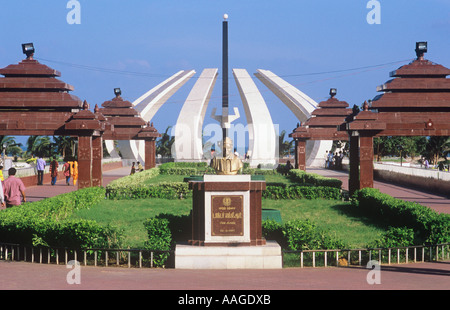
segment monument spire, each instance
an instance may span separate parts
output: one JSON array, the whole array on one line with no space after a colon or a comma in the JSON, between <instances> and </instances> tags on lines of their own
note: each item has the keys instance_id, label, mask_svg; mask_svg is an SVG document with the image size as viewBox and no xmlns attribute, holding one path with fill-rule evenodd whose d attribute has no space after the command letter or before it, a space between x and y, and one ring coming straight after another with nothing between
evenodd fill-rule
<instances>
[{"instance_id":1,"label":"monument spire","mask_svg":"<svg viewBox=\"0 0 450 310\"><path fill-rule=\"evenodd\" d=\"M223 26L222 59L222 120L227 119L229 114L228 107L228 15L224 14ZM223 134L222 141L222 146L226 145L225 144L225 139L227 138L228 134L227 126L222 121L222 130ZM222 147L222 151L223 157L227 156L225 147Z\"/></svg>"},{"instance_id":2,"label":"monument spire","mask_svg":"<svg viewBox=\"0 0 450 310\"><path fill-rule=\"evenodd\" d=\"M231 122L232 122L240 117L239 111L237 107L234 108L234 115L229 115L229 105L228 82L228 15L224 13L223 30L223 37L222 60L222 115L216 115L216 108L212 109L211 117L221 123L222 133L222 157L225 158L230 155L226 149L225 146L226 142L225 142L228 137L228 130L230 127Z\"/></svg>"}]
</instances>

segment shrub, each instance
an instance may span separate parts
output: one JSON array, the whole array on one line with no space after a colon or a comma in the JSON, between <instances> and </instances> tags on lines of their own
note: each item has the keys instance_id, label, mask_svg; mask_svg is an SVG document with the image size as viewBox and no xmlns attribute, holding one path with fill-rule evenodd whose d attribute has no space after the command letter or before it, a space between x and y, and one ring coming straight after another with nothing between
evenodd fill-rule
<instances>
[{"instance_id":1,"label":"shrub","mask_svg":"<svg viewBox=\"0 0 450 310\"><path fill-rule=\"evenodd\" d=\"M105 197L105 192L104 188L88 188L73 192L7 209L0 212L0 240L4 242L15 243L26 245L50 245L54 247L70 247L74 248L105 247L120 244L121 238L121 232L112 227L103 227L94 221L80 220L67 220L68 216L76 209L89 208Z\"/></svg>"},{"instance_id":2,"label":"shrub","mask_svg":"<svg viewBox=\"0 0 450 310\"><path fill-rule=\"evenodd\" d=\"M150 250L159 251L168 251L171 249L172 241L172 235L169 226L169 221L166 219L152 218L145 221L144 225L148 235L148 239L145 243L145 248ZM153 258L154 260L154 265L158 267L163 267L165 264L170 254L170 253L162 252L164 253L156 253Z\"/></svg>"},{"instance_id":3,"label":"shrub","mask_svg":"<svg viewBox=\"0 0 450 310\"><path fill-rule=\"evenodd\" d=\"M337 200L342 198L340 189L332 187L319 186L315 187L311 186L299 186L293 185L279 184L269 183L272 185L267 185L266 190L262 192L263 198L274 199L319 199L317 198Z\"/></svg>"},{"instance_id":4,"label":"shrub","mask_svg":"<svg viewBox=\"0 0 450 310\"><path fill-rule=\"evenodd\" d=\"M319 227L308 219L306 220L297 220L289 221L283 225L279 224L274 221L263 221L263 235L267 240L267 238L276 240L283 248L285 248L296 251L300 250L321 249L339 249L344 248L347 246L334 235L327 231L317 228Z\"/></svg>"},{"instance_id":5,"label":"shrub","mask_svg":"<svg viewBox=\"0 0 450 310\"><path fill-rule=\"evenodd\" d=\"M137 184L133 186L121 187L115 187L114 189L110 189L108 193L108 198L116 200L155 198L170 199L180 199L185 198L192 197L192 191L190 191L188 183L182 182L161 182L159 183L142 185L144 184Z\"/></svg>"},{"instance_id":6,"label":"shrub","mask_svg":"<svg viewBox=\"0 0 450 310\"><path fill-rule=\"evenodd\" d=\"M297 169L293 169L289 171L289 177L290 177L292 181L299 183L306 184L310 184L316 186L322 186L339 188L339 190L342 186L342 181L337 179L324 177L320 175L312 173L308 173L304 171Z\"/></svg>"},{"instance_id":7,"label":"shrub","mask_svg":"<svg viewBox=\"0 0 450 310\"><path fill-rule=\"evenodd\" d=\"M353 199L353 205L363 212L366 216L383 221L388 225L394 227L405 227L411 229L415 232L415 243L418 244L425 242L438 243L450 242L450 216L447 214L439 214L433 210L427 207L414 202L409 202L394 198L386 194L382 193L377 189L369 188L365 188L355 192Z\"/></svg>"},{"instance_id":8,"label":"shrub","mask_svg":"<svg viewBox=\"0 0 450 310\"><path fill-rule=\"evenodd\" d=\"M155 177L160 174L160 170L157 168L151 168L153 169L146 170L127 176L117 179L109 183L106 188L106 195L109 197L114 195L115 192L125 192L129 189L134 188L140 185L147 180Z\"/></svg>"},{"instance_id":9,"label":"shrub","mask_svg":"<svg viewBox=\"0 0 450 310\"><path fill-rule=\"evenodd\" d=\"M382 234L382 236L366 247L371 248L381 248L400 247L404 247L413 245L414 241L414 232L412 229L404 227L390 227L389 230Z\"/></svg>"},{"instance_id":10,"label":"shrub","mask_svg":"<svg viewBox=\"0 0 450 310\"><path fill-rule=\"evenodd\" d=\"M202 175L206 173L212 174L215 171L205 162L172 162L168 163L165 163L159 166L160 173L167 175Z\"/></svg>"}]
</instances>

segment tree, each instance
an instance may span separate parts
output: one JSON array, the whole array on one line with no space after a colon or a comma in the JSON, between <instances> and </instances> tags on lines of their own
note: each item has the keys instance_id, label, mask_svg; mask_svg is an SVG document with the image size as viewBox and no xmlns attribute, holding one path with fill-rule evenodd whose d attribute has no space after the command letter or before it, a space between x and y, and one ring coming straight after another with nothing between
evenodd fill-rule
<instances>
[{"instance_id":1,"label":"tree","mask_svg":"<svg viewBox=\"0 0 450 310\"><path fill-rule=\"evenodd\" d=\"M422 155L428 159L434 164L436 165L438 162L440 158L442 158L446 159L446 156L450 149L450 137L448 136L432 136L427 139L426 144L425 150Z\"/></svg>"},{"instance_id":2,"label":"tree","mask_svg":"<svg viewBox=\"0 0 450 310\"><path fill-rule=\"evenodd\" d=\"M58 154L63 156L61 157L65 158L67 154L68 155L74 156L76 152L77 143L77 139L76 137L64 136L55 136L54 138L53 136L55 146Z\"/></svg>"},{"instance_id":3,"label":"tree","mask_svg":"<svg viewBox=\"0 0 450 310\"><path fill-rule=\"evenodd\" d=\"M283 156L288 155L290 154L293 147L293 144L294 140L289 141L285 141L286 130L282 130L279 136L279 153L280 157Z\"/></svg>"},{"instance_id":4,"label":"tree","mask_svg":"<svg viewBox=\"0 0 450 310\"><path fill-rule=\"evenodd\" d=\"M46 136L30 136L27 141L27 153L29 156L32 155L36 155L45 157L49 157L53 155L55 152L55 144L52 142L50 137Z\"/></svg>"},{"instance_id":5,"label":"tree","mask_svg":"<svg viewBox=\"0 0 450 310\"><path fill-rule=\"evenodd\" d=\"M5 152L6 154L15 155L19 155L23 152L21 148L22 144L20 143L16 143L15 138L16 137L10 136L0 136L0 145L2 148L3 151L3 146L5 146Z\"/></svg>"},{"instance_id":6,"label":"tree","mask_svg":"<svg viewBox=\"0 0 450 310\"><path fill-rule=\"evenodd\" d=\"M175 137L168 134L168 132L172 126L169 126L161 136L159 140L156 141L156 153L159 154L164 157L170 157L172 156L171 151L172 146L175 140Z\"/></svg>"}]
</instances>

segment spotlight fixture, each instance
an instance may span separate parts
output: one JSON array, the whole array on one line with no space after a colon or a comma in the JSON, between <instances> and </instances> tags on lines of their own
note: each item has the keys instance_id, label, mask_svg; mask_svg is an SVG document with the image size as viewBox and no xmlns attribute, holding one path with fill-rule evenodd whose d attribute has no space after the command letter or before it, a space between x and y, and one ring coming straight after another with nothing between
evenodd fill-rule
<instances>
[{"instance_id":1,"label":"spotlight fixture","mask_svg":"<svg viewBox=\"0 0 450 310\"><path fill-rule=\"evenodd\" d=\"M119 88L114 88L114 93L116 96L120 96L121 94L121 89Z\"/></svg>"},{"instance_id":2,"label":"spotlight fixture","mask_svg":"<svg viewBox=\"0 0 450 310\"><path fill-rule=\"evenodd\" d=\"M33 55L35 51L35 49L33 43L24 43L26 44L22 44L22 49L23 53L27 56L27 59L32 59Z\"/></svg>"},{"instance_id":3,"label":"spotlight fixture","mask_svg":"<svg viewBox=\"0 0 450 310\"><path fill-rule=\"evenodd\" d=\"M422 58L425 52L426 54L427 50L427 42L416 42L416 49L415 49L417 57L420 58Z\"/></svg>"},{"instance_id":4,"label":"spotlight fixture","mask_svg":"<svg viewBox=\"0 0 450 310\"><path fill-rule=\"evenodd\" d=\"M336 96L337 92L337 89L335 88L331 88L330 91L330 93L329 93L331 97L332 97Z\"/></svg>"}]
</instances>

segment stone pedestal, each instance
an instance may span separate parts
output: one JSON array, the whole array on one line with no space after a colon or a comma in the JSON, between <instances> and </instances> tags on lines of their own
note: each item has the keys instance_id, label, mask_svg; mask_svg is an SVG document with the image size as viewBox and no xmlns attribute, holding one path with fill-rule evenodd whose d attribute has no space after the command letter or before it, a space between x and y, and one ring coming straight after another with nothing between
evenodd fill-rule
<instances>
[{"instance_id":1,"label":"stone pedestal","mask_svg":"<svg viewBox=\"0 0 450 310\"><path fill-rule=\"evenodd\" d=\"M175 268L178 269L278 269L282 268L282 260L281 247L274 241L267 241L266 245L258 246L204 246L202 247L185 244L179 244L176 246L175 259Z\"/></svg>"},{"instance_id":2,"label":"stone pedestal","mask_svg":"<svg viewBox=\"0 0 450 310\"><path fill-rule=\"evenodd\" d=\"M262 236L261 219L261 202L262 192L266 186L264 180L252 180L250 175L205 175L202 180L197 180L189 181L190 187L193 191L193 209L192 214L193 220L192 239L188 241L192 245L208 246L211 245L247 245L252 246L265 244L265 240Z\"/></svg>"},{"instance_id":3,"label":"stone pedestal","mask_svg":"<svg viewBox=\"0 0 450 310\"><path fill-rule=\"evenodd\" d=\"M261 223L262 219L261 198L266 185L264 180L253 178L249 175L206 175L197 179L190 177L189 184L193 192L192 229L192 237L187 244L180 244L176 246L175 259L176 268L189 269L224 269L247 268L253 269L270 268L282 268L281 247L275 242L267 242L262 236L262 228Z\"/></svg>"}]
</instances>

